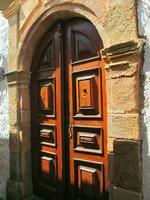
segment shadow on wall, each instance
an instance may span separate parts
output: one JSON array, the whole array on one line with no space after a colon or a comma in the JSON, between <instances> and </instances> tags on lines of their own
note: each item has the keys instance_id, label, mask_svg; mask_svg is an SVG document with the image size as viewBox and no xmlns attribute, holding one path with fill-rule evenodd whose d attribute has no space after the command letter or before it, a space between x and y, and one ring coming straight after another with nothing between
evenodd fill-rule
<instances>
[{"instance_id":1,"label":"shadow on wall","mask_svg":"<svg viewBox=\"0 0 150 200\"><path fill-rule=\"evenodd\" d=\"M150 198L150 191L149 187L150 183L150 172L149 174L150 166L150 1L148 0L138 0L138 6L139 32L140 35L145 37L147 41L145 47L144 61L143 78L144 76L143 83L143 87L144 93L143 91L144 99L144 105L142 113L142 123L143 131L142 129L143 137L143 144L142 148L143 160L143 186L144 200L149 200Z\"/></svg>"},{"instance_id":2,"label":"shadow on wall","mask_svg":"<svg viewBox=\"0 0 150 200\"><path fill-rule=\"evenodd\" d=\"M144 200L149 200L150 194L149 186L150 182L150 172L149 174L150 166L150 72L145 72L144 75L144 79L143 83L144 87L144 107L142 117L142 128L143 138L142 151L143 159L143 186Z\"/></svg>"},{"instance_id":3,"label":"shadow on wall","mask_svg":"<svg viewBox=\"0 0 150 200\"><path fill-rule=\"evenodd\" d=\"M9 141L8 118L8 104L7 87L7 83L5 79L1 79L3 80L0 80L0 200L2 200L6 198L6 184L8 179L9 173Z\"/></svg>"},{"instance_id":4,"label":"shadow on wall","mask_svg":"<svg viewBox=\"0 0 150 200\"><path fill-rule=\"evenodd\" d=\"M6 198L6 186L9 176L9 141L8 139L0 138L0 200L5 200Z\"/></svg>"},{"instance_id":5,"label":"shadow on wall","mask_svg":"<svg viewBox=\"0 0 150 200\"><path fill-rule=\"evenodd\" d=\"M145 74L149 72L150 72L150 1L148 0L138 0L138 16L139 24L138 22L139 32L140 36L145 37L147 41L145 45L145 49L144 62L144 70L143 70Z\"/></svg>"},{"instance_id":6,"label":"shadow on wall","mask_svg":"<svg viewBox=\"0 0 150 200\"><path fill-rule=\"evenodd\" d=\"M110 195L109 200L126 200L133 199L140 200L141 198L141 193L142 189L141 184L141 168L140 159L141 161L140 152L140 143L136 141L128 140L114 139L113 146L114 150L112 154L109 154L109 180L110 184L109 187L109 191Z\"/></svg>"}]
</instances>

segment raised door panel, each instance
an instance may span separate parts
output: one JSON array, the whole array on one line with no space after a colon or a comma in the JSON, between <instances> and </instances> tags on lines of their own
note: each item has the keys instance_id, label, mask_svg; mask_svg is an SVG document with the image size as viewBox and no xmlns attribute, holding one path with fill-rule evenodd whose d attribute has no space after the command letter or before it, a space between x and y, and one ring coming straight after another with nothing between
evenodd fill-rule
<instances>
[{"instance_id":1,"label":"raised door panel","mask_svg":"<svg viewBox=\"0 0 150 200\"><path fill-rule=\"evenodd\" d=\"M100 69L97 68L93 69L86 69L86 65L84 65L85 69L78 71L78 68L76 71L76 66L73 66L73 73L72 77L73 81L73 90L76 92L73 94L74 106L74 116L75 118L80 117L84 118L91 117L102 117L101 104L101 78L100 80L101 73Z\"/></svg>"},{"instance_id":2,"label":"raised door panel","mask_svg":"<svg viewBox=\"0 0 150 200\"><path fill-rule=\"evenodd\" d=\"M56 129L57 130L55 125L40 125L39 128L39 140L40 144L47 145L55 147L57 146L57 133Z\"/></svg>"},{"instance_id":3,"label":"raised door panel","mask_svg":"<svg viewBox=\"0 0 150 200\"><path fill-rule=\"evenodd\" d=\"M51 38L49 42L45 47L44 45L44 50L43 48L41 55L40 53L39 66L39 70L40 70L44 71L42 70L46 68L53 69L54 69L55 63L55 39L56 38L52 37Z\"/></svg>"},{"instance_id":4,"label":"raised door panel","mask_svg":"<svg viewBox=\"0 0 150 200\"><path fill-rule=\"evenodd\" d=\"M39 83L39 99L38 97L39 101L39 114L46 114L52 116L50 117L55 117L55 86L56 88L55 83L55 78L49 78L51 79L44 80L40 80Z\"/></svg>"},{"instance_id":5,"label":"raised door panel","mask_svg":"<svg viewBox=\"0 0 150 200\"><path fill-rule=\"evenodd\" d=\"M100 38L98 33L93 25L87 20L78 19L74 19L70 25L69 29L70 27L71 34L69 33L71 38L70 45L71 43L71 47L69 51L71 50L72 52L71 59L74 61L72 62L80 61L85 59L89 59L99 55L99 50L103 48L103 44L101 38Z\"/></svg>"},{"instance_id":6,"label":"raised door panel","mask_svg":"<svg viewBox=\"0 0 150 200\"><path fill-rule=\"evenodd\" d=\"M48 84L40 86L40 106L42 110L51 110L53 108L53 104L51 99L50 98L52 95L52 88L50 84Z\"/></svg>"},{"instance_id":7,"label":"raised door panel","mask_svg":"<svg viewBox=\"0 0 150 200\"><path fill-rule=\"evenodd\" d=\"M74 151L81 152L90 153L99 154L103 154L104 148L103 128L94 127L88 126L73 126L73 139L72 137L73 143Z\"/></svg>"},{"instance_id":8,"label":"raised door panel","mask_svg":"<svg viewBox=\"0 0 150 200\"><path fill-rule=\"evenodd\" d=\"M92 57L97 56L96 48L95 47L93 43L92 45L92 42L83 34L85 33L73 32L73 36L72 34L74 45L74 61L80 60Z\"/></svg>"},{"instance_id":9,"label":"raised door panel","mask_svg":"<svg viewBox=\"0 0 150 200\"><path fill-rule=\"evenodd\" d=\"M51 190L57 191L57 187L56 189L57 183L57 160L55 155L41 155L40 160L41 158L40 163L40 182L41 186L43 184L47 184L50 189L51 187Z\"/></svg>"},{"instance_id":10,"label":"raised door panel","mask_svg":"<svg viewBox=\"0 0 150 200\"><path fill-rule=\"evenodd\" d=\"M75 173L75 178L76 176L75 183L76 195L75 199L86 200L99 200L103 199L103 191L104 187L103 182L104 177L103 176L103 165L96 163L90 163L87 161L85 161L75 160L75 169L74 167Z\"/></svg>"}]
</instances>

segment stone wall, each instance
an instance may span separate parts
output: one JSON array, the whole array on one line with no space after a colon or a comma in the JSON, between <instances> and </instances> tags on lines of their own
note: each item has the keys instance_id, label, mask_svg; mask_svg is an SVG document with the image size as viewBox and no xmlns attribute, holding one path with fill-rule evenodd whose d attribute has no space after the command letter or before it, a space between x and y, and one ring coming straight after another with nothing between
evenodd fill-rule
<instances>
[{"instance_id":1,"label":"stone wall","mask_svg":"<svg viewBox=\"0 0 150 200\"><path fill-rule=\"evenodd\" d=\"M6 198L6 184L8 179L9 173L9 144L8 117L8 99L7 88L7 84L6 80L4 76L4 72L6 72L7 68L7 61L8 37L8 24L7 20L3 17L1 13L0 14L0 198L1 200Z\"/></svg>"},{"instance_id":2,"label":"stone wall","mask_svg":"<svg viewBox=\"0 0 150 200\"><path fill-rule=\"evenodd\" d=\"M141 100L140 86L140 70L142 66L141 60L143 43L139 38L137 30L136 0L81 0L34 0L32 1L28 0L24 1L14 0L10 7L5 11L5 15L9 20L10 29L9 34L9 67L7 75L9 95L11 102L9 105L10 145L10 178L7 185L7 194L9 199L16 200L24 199L32 194L31 165L31 151L30 147L31 141L30 136L31 132L30 123L30 69L35 49L41 38L59 18L66 20L74 16L87 18L94 24L100 35L104 44L104 49L100 52L105 63L106 73L108 124L108 143L109 165L110 197L114 200L142 200L141 167L141 143L140 114L141 108L140 104Z\"/></svg>"},{"instance_id":3,"label":"stone wall","mask_svg":"<svg viewBox=\"0 0 150 200\"><path fill-rule=\"evenodd\" d=\"M148 0L138 0L138 6L139 26L139 31L140 35L146 37L146 41L144 59L144 64L143 77L144 97L144 108L142 113L143 127L143 174L143 184L144 200L149 200L150 198L150 192L149 188L150 182L150 171L149 173L150 167L150 1Z\"/></svg>"}]
</instances>

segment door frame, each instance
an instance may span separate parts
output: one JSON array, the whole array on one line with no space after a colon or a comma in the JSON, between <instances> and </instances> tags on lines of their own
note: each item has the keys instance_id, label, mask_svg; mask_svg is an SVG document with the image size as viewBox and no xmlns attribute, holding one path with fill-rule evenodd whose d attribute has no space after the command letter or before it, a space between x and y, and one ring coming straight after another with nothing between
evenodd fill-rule
<instances>
[{"instance_id":1,"label":"door frame","mask_svg":"<svg viewBox=\"0 0 150 200\"><path fill-rule=\"evenodd\" d=\"M58 20L45 35L44 38L44 43L46 44L48 43L46 39L47 38L49 38L49 35L54 30L56 26L58 30L58 34L60 45L60 50L65 53L64 55L60 54L61 55L61 59L59 59L59 65L62 76L61 77L61 84L63 83L62 87L61 85L62 91L62 104L61 108L62 114L61 112L62 122L62 133L68 132L68 125L67 127L63 125L66 118L66 116L64 110L65 106L68 107L69 99L67 97L68 101L65 101L64 88L64 86L69 84L65 84L66 80L64 75L67 74L68 78L69 71L68 71L70 63L71 55L72 50L70 50L70 46L67 45L69 44L67 40L68 36L71 32L69 33L71 26L73 20L76 19L84 23L84 22L89 23L90 27L89 33L91 34L90 41L94 42L98 53L99 51L98 50L102 44L102 41L100 37L92 23L87 20L80 18L73 18L66 22L65 22ZM65 161L63 166L62 166L65 171L62 175L63 175L63 179L65 179L65 173L67 174L67 170L69 166L66 164L69 159L70 161L70 151L69 149L67 153L67 149L66 147L70 144L67 138L63 133L62 138L62 159L67 157L66 161ZM42 39L41 41L37 47L37 49L35 52L31 69L33 73L37 73L37 64L38 66L37 59L38 55L41 55L41 49L39 52L39 48L41 48L41 45ZM105 76L104 70L103 69L103 74L104 76L102 78L104 86L103 85L104 92L103 90L104 96L102 99L106 99ZM76 62L82 63L87 61L85 60L100 60L100 55L99 53L96 57L79 61ZM62 184L62 187L65 188L63 193L65 196L65 191L68 191L68 187L70 187L68 184L68 178L66 178L67 182ZM106 160L105 162L105 176L108 176L108 162L106 165ZM106 177L105 184L105 190L109 191L108 190L108 177ZM106 123L106 103L103 115L104 113L103 117L105 120L105 126L107 126ZM106 152L107 141L103 142L105 144L103 148L105 149L105 160L108 158L106 158L107 150ZM105 127L104 126L105 134L105 135L103 139L107 140L107 128ZM35 146L35 137L32 137L33 148ZM31 101L31 108L34 107L32 108L36 107L33 105L35 105L33 101ZM32 127L32 131L34 134L34 122L30 123L33 125ZM31 90L31 94L32 96L32 91L34 88L34 86L32 86ZM33 117L34 119L33 112L32 114L32 120L33 122ZM70 36L71 41L72 40L72 36ZM34 167L33 162L33 170L34 172ZM42 44L42 48L45 48ZM65 145L67 141L68 145ZM80 29L84 32L82 28ZM104 68L104 63L102 65ZM69 51L69 55L68 57L68 53ZM68 119L69 121L69 117L67 117ZM33 155L34 157L34 153L33 151ZM70 169L68 172L70 173ZM66 46L66 48L63 47ZM66 102L65 104L63 103ZM106 192L105 195L106 197Z\"/></svg>"}]
</instances>

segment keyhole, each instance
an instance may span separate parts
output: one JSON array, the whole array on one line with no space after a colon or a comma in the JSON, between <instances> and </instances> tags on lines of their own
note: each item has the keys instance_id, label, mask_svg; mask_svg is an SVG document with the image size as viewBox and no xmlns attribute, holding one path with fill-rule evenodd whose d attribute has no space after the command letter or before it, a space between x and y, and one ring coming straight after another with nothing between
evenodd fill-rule
<instances>
[{"instance_id":1,"label":"keyhole","mask_svg":"<svg viewBox=\"0 0 150 200\"><path fill-rule=\"evenodd\" d=\"M85 88L83 88L83 96L86 96L87 94L87 89Z\"/></svg>"}]
</instances>

